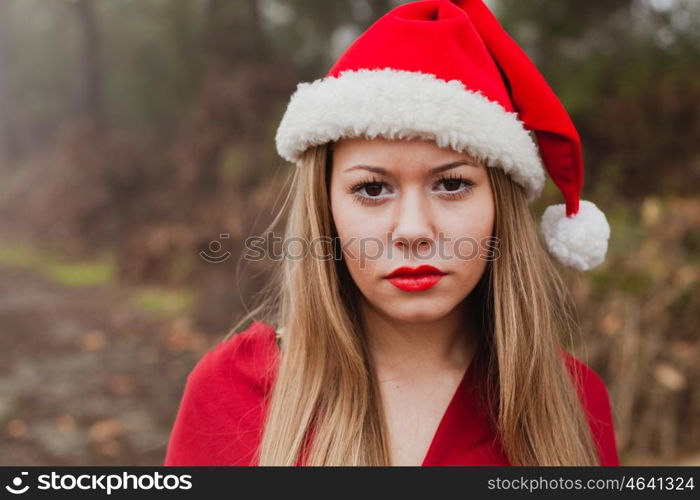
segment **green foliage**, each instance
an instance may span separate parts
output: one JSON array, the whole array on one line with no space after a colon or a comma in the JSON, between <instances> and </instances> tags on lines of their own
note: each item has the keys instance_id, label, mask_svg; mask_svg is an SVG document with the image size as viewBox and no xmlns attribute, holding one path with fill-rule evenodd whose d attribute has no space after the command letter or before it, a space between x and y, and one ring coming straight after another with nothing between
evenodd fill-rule
<instances>
[{"instance_id":1,"label":"green foliage","mask_svg":"<svg viewBox=\"0 0 700 500\"><path fill-rule=\"evenodd\" d=\"M171 289L151 286L149 287L142 287L135 292L133 298L133 303L143 312L158 318L172 318L190 313L195 297L194 292L182 289Z\"/></svg>"},{"instance_id":2,"label":"green foliage","mask_svg":"<svg viewBox=\"0 0 700 500\"><path fill-rule=\"evenodd\" d=\"M115 265L114 254L104 254L85 260L78 261L67 259L56 251L41 250L26 242L17 241L3 244L0 248L0 265L13 268L27 269L38 273L58 284L71 287L98 286L110 283L115 277Z\"/></svg>"}]
</instances>

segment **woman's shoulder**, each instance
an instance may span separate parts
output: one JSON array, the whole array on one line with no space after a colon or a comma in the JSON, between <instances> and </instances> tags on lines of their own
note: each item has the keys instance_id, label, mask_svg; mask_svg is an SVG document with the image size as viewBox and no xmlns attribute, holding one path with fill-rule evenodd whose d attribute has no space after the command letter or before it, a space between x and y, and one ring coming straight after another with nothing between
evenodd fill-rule
<instances>
[{"instance_id":1,"label":"woman's shoulder","mask_svg":"<svg viewBox=\"0 0 700 500\"><path fill-rule=\"evenodd\" d=\"M567 368L576 384L577 389L599 449L602 465L619 465L619 461L616 444L613 413L608 390L601 376L589 366L566 350L562 348Z\"/></svg>"},{"instance_id":2,"label":"woman's shoulder","mask_svg":"<svg viewBox=\"0 0 700 500\"><path fill-rule=\"evenodd\" d=\"M227 384L233 381L252 384L254 386L269 383L270 372L274 367L278 350L275 343L277 333L272 326L262 321L255 321L249 326L240 332L233 333L228 339L220 341L206 352L195 365L188 376L187 383L199 386L221 383Z\"/></svg>"},{"instance_id":3,"label":"woman's shoulder","mask_svg":"<svg viewBox=\"0 0 700 500\"><path fill-rule=\"evenodd\" d=\"M588 405L588 409L594 413L598 414L609 405L609 397L606 385L601 376L587 364L566 350L562 349L564 354L567 367L570 373L576 382L582 397L584 397Z\"/></svg>"},{"instance_id":4,"label":"woman's shoulder","mask_svg":"<svg viewBox=\"0 0 700 500\"><path fill-rule=\"evenodd\" d=\"M570 352L567 349L561 348L569 372L575 377L579 384L595 392L600 392L601 390L605 390L605 384L601 376L588 365Z\"/></svg>"},{"instance_id":5,"label":"woman's shoulder","mask_svg":"<svg viewBox=\"0 0 700 500\"><path fill-rule=\"evenodd\" d=\"M206 352L195 365L187 377L167 447L165 465L246 465L262 429L263 405L275 373L278 349L275 340L275 328L261 321L255 321L249 327L225 340L220 341Z\"/></svg>"}]
</instances>

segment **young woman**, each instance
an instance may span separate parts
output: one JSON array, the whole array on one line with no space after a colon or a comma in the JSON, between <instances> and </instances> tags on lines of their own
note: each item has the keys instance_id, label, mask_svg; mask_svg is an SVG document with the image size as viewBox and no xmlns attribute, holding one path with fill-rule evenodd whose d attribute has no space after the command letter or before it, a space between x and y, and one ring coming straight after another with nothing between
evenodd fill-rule
<instances>
[{"instance_id":1,"label":"young woman","mask_svg":"<svg viewBox=\"0 0 700 500\"><path fill-rule=\"evenodd\" d=\"M610 402L601 377L565 349L579 332L574 306L551 257L584 272L603 261L610 230L603 214L592 203L578 199L582 183L582 161L579 138L564 109L538 71L480 0L422 0L401 5L380 18L348 48L324 78L297 86L276 135L279 154L296 165L287 203L285 232L286 254L272 280L267 298L199 361L188 378L167 449L165 465L619 465ZM542 191L546 170L564 196L566 203L546 208L539 236L528 206ZM238 327L251 318L255 321L241 332Z\"/></svg>"}]
</instances>

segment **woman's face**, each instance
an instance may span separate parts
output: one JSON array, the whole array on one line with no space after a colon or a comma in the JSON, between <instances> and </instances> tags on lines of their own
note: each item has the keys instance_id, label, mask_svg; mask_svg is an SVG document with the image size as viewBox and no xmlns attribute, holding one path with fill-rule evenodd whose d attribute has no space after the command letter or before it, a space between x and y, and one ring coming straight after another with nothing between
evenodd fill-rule
<instances>
[{"instance_id":1,"label":"woman's face","mask_svg":"<svg viewBox=\"0 0 700 500\"><path fill-rule=\"evenodd\" d=\"M337 141L333 148L330 193L332 215L343 249L343 256L351 275L365 299L374 308L397 321L410 322L429 322L445 316L470 294L485 270L492 245L489 241L493 231L495 212L493 195L486 169L467 154L440 147L432 140L415 139L411 140L368 139L360 137ZM413 268L425 265L432 266L444 274L389 279L388 275L401 266Z\"/></svg>"}]
</instances>

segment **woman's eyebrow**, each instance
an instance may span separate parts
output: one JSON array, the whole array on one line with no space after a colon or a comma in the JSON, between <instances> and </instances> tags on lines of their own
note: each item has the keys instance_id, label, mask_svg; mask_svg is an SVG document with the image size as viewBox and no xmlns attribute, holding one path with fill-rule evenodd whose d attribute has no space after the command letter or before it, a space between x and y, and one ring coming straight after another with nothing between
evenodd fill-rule
<instances>
[{"instance_id":1,"label":"woman's eyebrow","mask_svg":"<svg viewBox=\"0 0 700 500\"><path fill-rule=\"evenodd\" d=\"M470 166L476 168L478 168L474 161L470 160L458 160L435 167L430 170L430 173L438 173L461 166ZM358 164L348 168L344 171L346 172L357 169L361 169L377 173L379 174L390 175L390 172L386 169L382 167L362 164Z\"/></svg>"}]
</instances>

